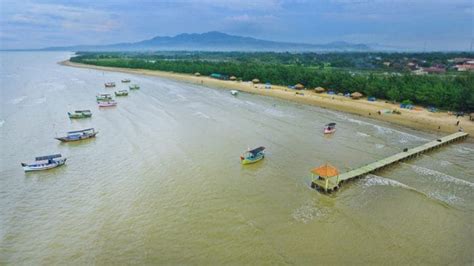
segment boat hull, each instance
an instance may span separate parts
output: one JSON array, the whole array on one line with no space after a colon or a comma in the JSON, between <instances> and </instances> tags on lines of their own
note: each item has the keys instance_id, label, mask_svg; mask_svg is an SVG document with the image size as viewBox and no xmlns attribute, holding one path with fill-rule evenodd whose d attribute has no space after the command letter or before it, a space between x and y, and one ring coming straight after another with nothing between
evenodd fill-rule
<instances>
[{"instance_id":1,"label":"boat hull","mask_svg":"<svg viewBox=\"0 0 474 266\"><path fill-rule=\"evenodd\" d=\"M91 114L86 114L80 113L82 114L74 113L68 113L69 118L74 119L90 118L93 115Z\"/></svg>"},{"instance_id":2,"label":"boat hull","mask_svg":"<svg viewBox=\"0 0 474 266\"><path fill-rule=\"evenodd\" d=\"M105 102L101 102L97 105L100 107L114 107L118 104L116 102L112 103L106 103L108 102L103 103Z\"/></svg>"},{"instance_id":3,"label":"boat hull","mask_svg":"<svg viewBox=\"0 0 474 266\"><path fill-rule=\"evenodd\" d=\"M67 159L68 158L63 158L65 159L55 160L54 163L44 164L22 164L24 171L27 172L40 171L52 169L64 165Z\"/></svg>"},{"instance_id":4,"label":"boat hull","mask_svg":"<svg viewBox=\"0 0 474 266\"><path fill-rule=\"evenodd\" d=\"M62 137L54 138L62 142L71 142L83 140L93 138L99 133L97 132L92 133L87 135L72 138L68 137Z\"/></svg>"},{"instance_id":5,"label":"boat hull","mask_svg":"<svg viewBox=\"0 0 474 266\"><path fill-rule=\"evenodd\" d=\"M244 165L252 164L260 161L263 159L264 159L265 155L264 154L260 154L258 155L253 158L247 158L241 159L241 164Z\"/></svg>"},{"instance_id":6,"label":"boat hull","mask_svg":"<svg viewBox=\"0 0 474 266\"><path fill-rule=\"evenodd\" d=\"M335 127L334 129L324 129L324 134L332 134L336 131Z\"/></svg>"}]
</instances>

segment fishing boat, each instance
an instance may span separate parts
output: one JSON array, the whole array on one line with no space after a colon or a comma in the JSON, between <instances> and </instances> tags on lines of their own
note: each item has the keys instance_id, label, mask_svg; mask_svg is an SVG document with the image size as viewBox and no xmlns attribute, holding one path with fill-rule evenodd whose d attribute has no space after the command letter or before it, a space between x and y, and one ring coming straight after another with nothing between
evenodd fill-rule
<instances>
[{"instance_id":1,"label":"fishing boat","mask_svg":"<svg viewBox=\"0 0 474 266\"><path fill-rule=\"evenodd\" d=\"M69 118L74 119L88 118L92 116L92 114L90 110L77 110L73 112L74 113L68 112L68 114Z\"/></svg>"},{"instance_id":2,"label":"fishing boat","mask_svg":"<svg viewBox=\"0 0 474 266\"><path fill-rule=\"evenodd\" d=\"M67 132L67 136L63 137L57 137L56 139L61 141L62 142L69 142L82 140L95 137L98 133L94 128L90 128L86 129Z\"/></svg>"},{"instance_id":3,"label":"fishing boat","mask_svg":"<svg viewBox=\"0 0 474 266\"><path fill-rule=\"evenodd\" d=\"M136 84L134 84L128 87L130 88L128 89L132 90L136 90L140 89L140 86Z\"/></svg>"},{"instance_id":4,"label":"fishing boat","mask_svg":"<svg viewBox=\"0 0 474 266\"><path fill-rule=\"evenodd\" d=\"M115 96L126 96L128 95L128 91L126 90L120 90L115 92Z\"/></svg>"},{"instance_id":5,"label":"fishing boat","mask_svg":"<svg viewBox=\"0 0 474 266\"><path fill-rule=\"evenodd\" d=\"M331 134L335 132L336 130L336 123L330 123L326 125L325 124L324 130L324 134Z\"/></svg>"},{"instance_id":6,"label":"fishing boat","mask_svg":"<svg viewBox=\"0 0 474 266\"><path fill-rule=\"evenodd\" d=\"M62 158L62 154L53 154L55 155L50 155L37 157L35 158L35 162L29 163L20 163L23 168L25 172L35 171L46 170L58 167L65 164L67 158Z\"/></svg>"},{"instance_id":7,"label":"fishing boat","mask_svg":"<svg viewBox=\"0 0 474 266\"><path fill-rule=\"evenodd\" d=\"M238 91L236 90L232 90L230 91L233 96L236 96L238 93Z\"/></svg>"},{"instance_id":8,"label":"fishing boat","mask_svg":"<svg viewBox=\"0 0 474 266\"><path fill-rule=\"evenodd\" d=\"M106 87L115 87L115 85L116 87L115 82L107 82L103 85Z\"/></svg>"},{"instance_id":9,"label":"fishing boat","mask_svg":"<svg viewBox=\"0 0 474 266\"><path fill-rule=\"evenodd\" d=\"M97 96L96 94L96 99L98 102L101 101L108 101L112 100L112 95L110 94L98 94Z\"/></svg>"},{"instance_id":10,"label":"fishing boat","mask_svg":"<svg viewBox=\"0 0 474 266\"><path fill-rule=\"evenodd\" d=\"M129 79L122 79L121 82L124 83L130 83L131 80Z\"/></svg>"},{"instance_id":11,"label":"fishing boat","mask_svg":"<svg viewBox=\"0 0 474 266\"><path fill-rule=\"evenodd\" d=\"M113 100L108 100L110 101L102 101L98 102L98 106L101 107L113 107L117 105L117 102Z\"/></svg>"},{"instance_id":12,"label":"fishing boat","mask_svg":"<svg viewBox=\"0 0 474 266\"><path fill-rule=\"evenodd\" d=\"M262 146L251 150L249 150L242 155L241 156L240 158L241 162L243 165L255 163L263 159L265 156L264 152L265 148L265 147Z\"/></svg>"},{"instance_id":13,"label":"fishing boat","mask_svg":"<svg viewBox=\"0 0 474 266\"><path fill-rule=\"evenodd\" d=\"M66 142L77 141L95 137L98 133L94 128L90 128L86 129L67 132L67 136L63 137L58 137L55 139L62 141L62 142Z\"/></svg>"}]
</instances>

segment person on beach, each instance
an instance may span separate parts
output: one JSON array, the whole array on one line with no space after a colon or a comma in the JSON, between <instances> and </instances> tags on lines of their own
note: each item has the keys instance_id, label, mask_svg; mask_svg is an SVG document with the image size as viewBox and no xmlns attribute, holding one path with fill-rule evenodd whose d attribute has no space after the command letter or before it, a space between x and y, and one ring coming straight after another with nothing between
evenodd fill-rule
<instances>
[{"instance_id":1,"label":"person on beach","mask_svg":"<svg viewBox=\"0 0 474 266\"><path fill-rule=\"evenodd\" d=\"M460 121L458 120L456 124L456 126L459 126Z\"/></svg>"}]
</instances>

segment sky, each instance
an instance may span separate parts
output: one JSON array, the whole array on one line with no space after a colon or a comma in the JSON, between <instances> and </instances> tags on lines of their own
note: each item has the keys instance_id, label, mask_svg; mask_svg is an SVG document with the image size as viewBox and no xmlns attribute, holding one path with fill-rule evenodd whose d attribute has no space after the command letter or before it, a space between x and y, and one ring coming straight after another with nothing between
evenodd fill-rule
<instances>
[{"instance_id":1,"label":"sky","mask_svg":"<svg viewBox=\"0 0 474 266\"><path fill-rule=\"evenodd\" d=\"M354 43L377 44L403 49L430 50L464 50L469 51L474 39L474 0L249 0L139 0L135 1L115 0L72 0L68 1L0 0L0 49L21 49L90 44L106 44L138 41L158 36L172 36L182 33L201 33L211 31L219 31L231 34L276 41L297 42L321 44L336 41L345 41Z\"/></svg>"}]
</instances>

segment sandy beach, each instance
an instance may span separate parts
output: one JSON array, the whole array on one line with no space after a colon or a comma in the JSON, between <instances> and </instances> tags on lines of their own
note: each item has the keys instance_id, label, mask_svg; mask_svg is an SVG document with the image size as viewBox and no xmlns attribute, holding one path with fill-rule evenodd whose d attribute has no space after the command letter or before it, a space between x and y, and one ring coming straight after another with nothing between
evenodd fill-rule
<instances>
[{"instance_id":1,"label":"sandy beach","mask_svg":"<svg viewBox=\"0 0 474 266\"><path fill-rule=\"evenodd\" d=\"M309 90L296 91L285 87L272 85L271 89L265 89L263 84L259 84L255 85L249 82L243 82L219 80L203 76L197 76L186 74L180 74L161 71L97 66L75 63L66 60L60 63L61 65L107 71L162 77L205 86L240 91L279 98L301 103L313 105L329 109L355 114L412 128L431 132L450 133L458 131L460 127L472 137L474 136L474 122L470 121L468 116L456 118L456 116L443 112L432 113L423 108L415 108L419 110L400 109L398 105L396 105L382 101L369 102L366 98L355 100L342 96L323 94L319 94ZM378 114L382 110L399 110L402 114ZM459 120L459 126L456 125Z\"/></svg>"}]
</instances>

